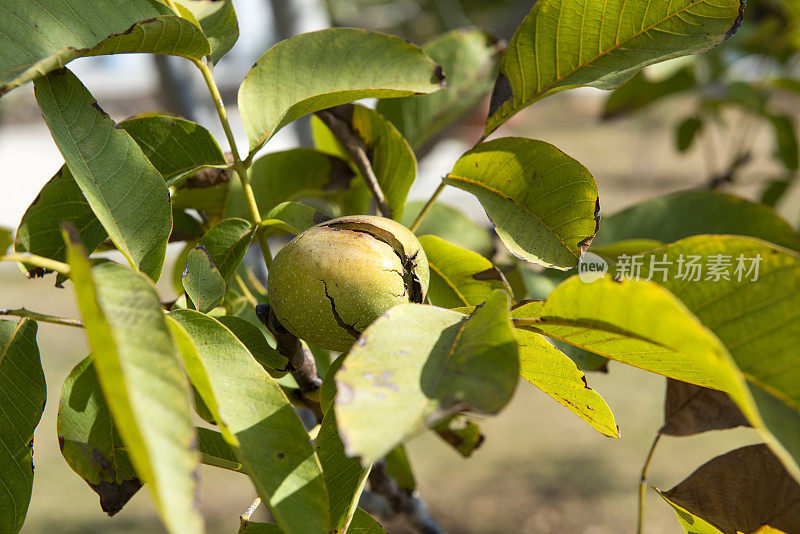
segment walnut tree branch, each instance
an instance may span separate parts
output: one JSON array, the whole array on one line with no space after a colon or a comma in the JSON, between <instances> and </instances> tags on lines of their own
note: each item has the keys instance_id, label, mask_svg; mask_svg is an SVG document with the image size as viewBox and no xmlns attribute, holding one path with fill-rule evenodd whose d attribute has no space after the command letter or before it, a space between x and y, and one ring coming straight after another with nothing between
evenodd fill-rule
<instances>
[{"instance_id":1,"label":"walnut tree branch","mask_svg":"<svg viewBox=\"0 0 800 534\"><path fill-rule=\"evenodd\" d=\"M363 141L353 132L347 116L351 114L352 107L344 106L338 106L315 113L331 131L347 152L363 177L376 201L379 213L384 217L392 218L392 211L379 184Z\"/></svg>"},{"instance_id":2,"label":"walnut tree branch","mask_svg":"<svg viewBox=\"0 0 800 534\"><path fill-rule=\"evenodd\" d=\"M389 519L394 515L402 515L420 534L445 534L446 532L440 524L433 518L424 502L420 499L416 492L408 491L401 489L393 478L388 474L385 462L379 461L374 464L369 475L369 481L371 493L381 496L388 503L388 510L384 509L379 512L380 515L389 515Z\"/></svg>"},{"instance_id":3,"label":"walnut tree branch","mask_svg":"<svg viewBox=\"0 0 800 534\"><path fill-rule=\"evenodd\" d=\"M281 325L271 308L268 304L258 304L256 308L256 313L259 319L274 336L277 344L277 350L289 360L289 369L304 397L308 398L309 394L315 393L321 387L322 381L317 372L314 356L305 344Z\"/></svg>"}]
</instances>

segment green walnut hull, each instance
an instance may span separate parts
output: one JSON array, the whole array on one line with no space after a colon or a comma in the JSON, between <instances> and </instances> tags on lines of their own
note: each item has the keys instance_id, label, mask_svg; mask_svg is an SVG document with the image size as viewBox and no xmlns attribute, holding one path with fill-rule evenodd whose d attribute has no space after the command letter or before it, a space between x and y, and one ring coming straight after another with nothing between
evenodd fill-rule
<instances>
[{"instance_id":1,"label":"green walnut hull","mask_svg":"<svg viewBox=\"0 0 800 534\"><path fill-rule=\"evenodd\" d=\"M349 350L365 328L386 310L398 304L410 302L422 302L427 292L429 279L428 263L420 243L410 230L395 221L376 216L352 216L332 220L313 227L299 235L275 256L268 278L268 293L273 311L285 328L298 337L321 347L342 352Z\"/></svg>"}]
</instances>

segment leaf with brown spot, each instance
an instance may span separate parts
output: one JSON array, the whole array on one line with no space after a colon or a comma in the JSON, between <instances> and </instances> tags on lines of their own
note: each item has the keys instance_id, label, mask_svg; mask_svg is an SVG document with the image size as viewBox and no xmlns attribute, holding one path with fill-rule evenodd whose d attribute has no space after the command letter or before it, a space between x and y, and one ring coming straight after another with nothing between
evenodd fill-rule
<instances>
[{"instance_id":1,"label":"leaf with brown spot","mask_svg":"<svg viewBox=\"0 0 800 534\"><path fill-rule=\"evenodd\" d=\"M741 531L750 533L766 525L788 533L800 532L800 487L766 445L753 445L738 449L717 457L700 467L685 480L672 489L661 494L670 504L679 506L690 514L712 524L724 534L736 534Z\"/></svg>"},{"instance_id":2,"label":"leaf with brown spot","mask_svg":"<svg viewBox=\"0 0 800 534\"><path fill-rule=\"evenodd\" d=\"M434 432L444 441L451 446L464 457L470 457L474 451L483 444L485 437L476 423L467 417L462 415L456 415L440 422L433 427Z\"/></svg>"},{"instance_id":3,"label":"leaf with brown spot","mask_svg":"<svg viewBox=\"0 0 800 534\"><path fill-rule=\"evenodd\" d=\"M718 430L750 425L741 411L726 393L667 378L667 387L665 403L664 425L660 431L664 434L676 436L687 436L710 430Z\"/></svg>"}]
</instances>

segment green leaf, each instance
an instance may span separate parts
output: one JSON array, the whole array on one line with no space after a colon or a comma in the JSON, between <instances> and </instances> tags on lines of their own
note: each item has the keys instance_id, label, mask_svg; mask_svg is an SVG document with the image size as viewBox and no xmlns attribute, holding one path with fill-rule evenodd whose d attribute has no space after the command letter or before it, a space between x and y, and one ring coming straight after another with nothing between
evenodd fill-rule
<instances>
[{"instance_id":1,"label":"green leaf","mask_svg":"<svg viewBox=\"0 0 800 534\"><path fill-rule=\"evenodd\" d=\"M334 411L328 411L322 421L315 443L315 447L321 463L330 501L331 525L335 532L349 531L347 528L358 506L359 498L364 488L371 465L363 468L358 459L350 457L346 454L344 445L339 437L335 415Z\"/></svg>"},{"instance_id":2,"label":"green leaf","mask_svg":"<svg viewBox=\"0 0 800 534\"><path fill-rule=\"evenodd\" d=\"M797 135L795 122L791 116L785 115L769 115L768 117L773 126L775 134L775 152L776 156L787 169L791 171L796 171L800 165L798 150L799 141Z\"/></svg>"},{"instance_id":3,"label":"green leaf","mask_svg":"<svg viewBox=\"0 0 800 534\"><path fill-rule=\"evenodd\" d=\"M180 348L187 373L216 420L227 442L235 448L244 470L250 477L258 492L286 533L327 533L329 524L328 499L320 465L303 426L282 390L233 333L216 320L194 311L180 310L169 314L170 325Z\"/></svg>"},{"instance_id":4,"label":"green leaf","mask_svg":"<svg viewBox=\"0 0 800 534\"><path fill-rule=\"evenodd\" d=\"M785 221L770 208L729 194L716 191L684 191L644 201L604 219L601 231L593 244L603 246L614 242L638 238L654 239L666 244L697 234L731 234L755 237L796 250L800 250L800 235Z\"/></svg>"},{"instance_id":5,"label":"green leaf","mask_svg":"<svg viewBox=\"0 0 800 534\"><path fill-rule=\"evenodd\" d=\"M766 524L785 533L800 531L800 485L786 471L781 463L766 445L751 445L726 453L707 462L674 488L660 494L675 508L681 522L692 523L677 510L682 509L694 519L701 518L701 522L715 526L721 532L738 532L753 533ZM687 532L695 532L687 528Z\"/></svg>"},{"instance_id":6,"label":"green leaf","mask_svg":"<svg viewBox=\"0 0 800 534\"><path fill-rule=\"evenodd\" d=\"M724 534L718 529L703 519L692 514L682 507L670 501L662 492L658 491L659 495L673 508L681 525L687 534Z\"/></svg>"},{"instance_id":7,"label":"green leaf","mask_svg":"<svg viewBox=\"0 0 800 534\"><path fill-rule=\"evenodd\" d=\"M783 198L793 181L791 177L787 179L772 180L764 184L765 186L761 194L760 202L770 207L774 208L779 201Z\"/></svg>"},{"instance_id":8,"label":"green leaf","mask_svg":"<svg viewBox=\"0 0 800 534\"><path fill-rule=\"evenodd\" d=\"M427 297L431 304L446 308L473 306L483 303L498 289L504 292L513 299L512 291L501 272L487 259L474 252L461 248L435 236L422 236L418 239L422 245L428 260L431 275Z\"/></svg>"},{"instance_id":9,"label":"green leaf","mask_svg":"<svg viewBox=\"0 0 800 534\"><path fill-rule=\"evenodd\" d=\"M475 450L480 447L484 440L484 436L481 432L479 426L471 420L466 417L459 415L455 415L444 420L436 424L433 428L434 432L444 441L450 445L464 457L470 457ZM395 448L393 452L397 450L402 450L404 456L404 449Z\"/></svg>"},{"instance_id":10,"label":"green leaf","mask_svg":"<svg viewBox=\"0 0 800 534\"><path fill-rule=\"evenodd\" d=\"M90 355L79 363L70 373L63 386L58 412L57 429L61 452L70 467L98 494L102 510L111 517L121 510L130 499L142 486L125 447L113 422Z\"/></svg>"},{"instance_id":11,"label":"green leaf","mask_svg":"<svg viewBox=\"0 0 800 534\"><path fill-rule=\"evenodd\" d=\"M198 442L201 458L201 462L208 465L238 472L243 470L235 449L227 442L221 433L205 428L197 428Z\"/></svg>"},{"instance_id":12,"label":"green leaf","mask_svg":"<svg viewBox=\"0 0 800 534\"><path fill-rule=\"evenodd\" d=\"M619 437L619 431L613 413L601 396L589 387L584 375L570 358L553 346L539 334L523 329L517 329L517 334L520 358L520 375L526 380L546 393L586 422L599 432L609 437Z\"/></svg>"},{"instance_id":13,"label":"green leaf","mask_svg":"<svg viewBox=\"0 0 800 534\"><path fill-rule=\"evenodd\" d=\"M158 2L145 0L128 0L123 4L115 2L98 2L90 0L43 0L36 2L25 0L7 0L0 8L0 49L5 51L0 60L0 95L38 77L60 68L78 57L140 52L176 55L199 59L211 52L209 44L199 28L189 21L176 16L168 7Z\"/></svg>"},{"instance_id":14,"label":"green leaf","mask_svg":"<svg viewBox=\"0 0 800 534\"><path fill-rule=\"evenodd\" d=\"M14 235L12 230L0 226L0 255L5 254L8 249L14 242Z\"/></svg>"},{"instance_id":15,"label":"green leaf","mask_svg":"<svg viewBox=\"0 0 800 534\"><path fill-rule=\"evenodd\" d=\"M546 300L526 303L513 310L512 315L516 328L546 335L624 363L669 377L707 387L729 391L738 404L748 405L741 377L735 372L730 357L722 343L672 294L655 283L624 280L618 281L605 277L587 285L575 275L556 287Z\"/></svg>"},{"instance_id":16,"label":"green leaf","mask_svg":"<svg viewBox=\"0 0 800 534\"><path fill-rule=\"evenodd\" d=\"M348 187L354 174L346 162L338 158L310 148L299 148L291 150L269 153L255 161L249 171L249 177L255 198L263 219L269 218L269 212L282 202L319 194L324 190L342 190ZM249 211L242 195L235 191L230 197L226 213L230 216L249 218Z\"/></svg>"},{"instance_id":17,"label":"green leaf","mask_svg":"<svg viewBox=\"0 0 800 534\"><path fill-rule=\"evenodd\" d=\"M443 77L441 69L417 47L393 36L365 30L346 28L334 28L294 36L277 44L260 57L243 82L239 91L239 107L250 144L252 154L282 127L306 114L364 98L376 97L381 98L407 96L420 93L430 93L440 88Z\"/></svg>"},{"instance_id":18,"label":"green leaf","mask_svg":"<svg viewBox=\"0 0 800 534\"><path fill-rule=\"evenodd\" d=\"M288 362L287 358L271 347L261 331L256 325L240 317L226 315L216 319L232 332L245 346L258 363L262 365L273 377L278 377L283 376L286 372Z\"/></svg>"},{"instance_id":19,"label":"green leaf","mask_svg":"<svg viewBox=\"0 0 800 534\"><path fill-rule=\"evenodd\" d=\"M353 519L347 531L350 534L386 534L386 532L377 521L366 512L359 507L355 512Z\"/></svg>"},{"instance_id":20,"label":"green leaf","mask_svg":"<svg viewBox=\"0 0 800 534\"><path fill-rule=\"evenodd\" d=\"M18 323L0 319L0 404L3 408L0 412L0 469L2 476L0 487L0 533L16 534L22 528L30 501L33 481L33 435L42 415L46 399L46 386L36 339L37 325L34 321L23 319Z\"/></svg>"},{"instance_id":21,"label":"green leaf","mask_svg":"<svg viewBox=\"0 0 800 534\"><path fill-rule=\"evenodd\" d=\"M213 0L180 0L180 4L186 7L197 19L205 36L208 40L212 51L210 57L212 64L217 62L234 46L239 36L238 22L232 0L217 1Z\"/></svg>"},{"instance_id":22,"label":"green leaf","mask_svg":"<svg viewBox=\"0 0 800 534\"><path fill-rule=\"evenodd\" d=\"M46 122L75 179L93 211L117 247L130 262L154 280L158 279L162 269L166 251L166 244L172 228L172 215L168 190L162 177L145 156L135 141L101 110L92 96L72 73L65 69L36 80L34 85L36 97Z\"/></svg>"},{"instance_id":23,"label":"green leaf","mask_svg":"<svg viewBox=\"0 0 800 534\"><path fill-rule=\"evenodd\" d=\"M202 532L204 523L196 508L196 474L198 455L195 444L196 436L191 420L189 389L176 355L155 288L146 277L108 261L91 268L82 246L69 234L67 256L71 268L70 277L75 287L78 305L86 327L87 336L94 355L94 367L111 414L141 481L147 482L167 531L175 533Z\"/></svg>"},{"instance_id":24,"label":"green leaf","mask_svg":"<svg viewBox=\"0 0 800 534\"><path fill-rule=\"evenodd\" d=\"M233 218L223 220L211 228L201 239L199 244L205 248L214 264L227 284L236 271L245 254L254 234L254 229L249 221Z\"/></svg>"},{"instance_id":25,"label":"green leaf","mask_svg":"<svg viewBox=\"0 0 800 534\"><path fill-rule=\"evenodd\" d=\"M641 255L642 276L650 275L654 260L663 272L655 271L653 278L676 295L725 345L747 380L763 421L750 415L746 408L737 403L753 425L786 463L793 475L800 479L800 395L796 386L800 381L800 361L796 349L797 329L794 323L800 309L800 254L755 239L735 236L695 236ZM690 259L700 270L686 267ZM620 262L616 264L615 273L621 274Z\"/></svg>"},{"instance_id":26,"label":"green leaf","mask_svg":"<svg viewBox=\"0 0 800 534\"><path fill-rule=\"evenodd\" d=\"M227 161L216 140L210 132L194 122L178 117L154 113L143 113L118 123L140 147L145 155L166 181L168 185L173 185L175 181L206 166L225 165Z\"/></svg>"},{"instance_id":27,"label":"green leaf","mask_svg":"<svg viewBox=\"0 0 800 534\"><path fill-rule=\"evenodd\" d=\"M399 488L408 491L412 491L416 489L416 482L408 457L405 446L399 445L386 454L384 459L387 474L397 482Z\"/></svg>"},{"instance_id":28,"label":"green leaf","mask_svg":"<svg viewBox=\"0 0 800 534\"><path fill-rule=\"evenodd\" d=\"M478 253L487 258L492 256L494 252L494 247L489 229L479 225L456 208L448 205L437 202L432 206L415 233L419 235L434 235L459 246ZM411 226L421 211L425 203L424 201L412 201L407 204L402 217L402 224L407 227Z\"/></svg>"},{"instance_id":29,"label":"green leaf","mask_svg":"<svg viewBox=\"0 0 800 534\"><path fill-rule=\"evenodd\" d=\"M676 146L680 152L685 152L690 148L698 134L700 133L704 125L702 120L697 117L689 117L681 121L676 130Z\"/></svg>"},{"instance_id":30,"label":"green leaf","mask_svg":"<svg viewBox=\"0 0 800 534\"><path fill-rule=\"evenodd\" d=\"M442 67L447 77L447 87L429 95L378 101L377 111L391 121L416 150L433 136L462 116L476 105L489 92L496 77L503 46L493 35L480 28L456 29L439 36L422 46L423 51Z\"/></svg>"},{"instance_id":31,"label":"green leaf","mask_svg":"<svg viewBox=\"0 0 800 534\"><path fill-rule=\"evenodd\" d=\"M548 143L524 138L502 138L482 143L461 156L443 183L467 190L478 198L495 226L498 234L511 253L524 260L563 270L577 265L578 259L592 241L599 224L599 200L596 183L588 170L575 160Z\"/></svg>"},{"instance_id":32,"label":"green leaf","mask_svg":"<svg viewBox=\"0 0 800 534\"><path fill-rule=\"evenodd\" d=\"M384 194L393 219L397 220L401 219L408 192L417 175L417 164L416 157L411 147L394 125L376 111L361 105L343 105L325 111L334 119L342 122L359 141L364 145L379 185ZM345 150L339 148L337 154L347 158Z\"/></svg>"},{"instance_id":33,"label":"green leaf","mask_svg":"<svg viewBox=\"0 0 800 534\"><path fill-rule=\"evenodd\" d=\"M221 303L226 293L226 283L220 272L212 260L207 250L201 244L190 251L187 258L186 267L182 276L183 287L189 299L200 312L207 313Z\"/></svg>"},{"instance_id":34,"label":"green leaf","mask_svg":"<svg viewBox=\"0 0 800 534\"><path fill-rule=\"evenodd\" d=\"M470 410L482 413L496 413L510 400L516 385L519 366L516 344L507 313L507 295L498 290L485 304L468 317L460 313L430 306L411 304L397 306L386 312L367 328L351 350L336 377L338 393L334 403L340 434L348 456L360 456L362 465L378 460L409 436L455 411Z\"/></svg>"},{"instance_id":35,"label":"green leaf","mask_svg":"<svg viewBox=\"0 0 800 534\"><path fill-rule=\"evenodd\" d=\"M690 90L696 86L696 81L693 71L689 68L682 68L665 79L654 81L650 81L644 72L638 72L628 81L613 91L606 100L603 118L608 119L626 116L642 110L663 99Z\"/></svg>"},{"instance_id":36,"label":"green leaf","mask_svg":"<svg viewBox=\"0 0 800 534\"><path fill-rule=\"evenodd\" d=\"M624 83L645 66L672 58L701 52L719 44L737 30L743 17L744 3L739 0L723 0L715 3L708 0L680 0L669 2L639 2L632 4L622 1L600 3L583 0L539 0L513 35L500 67L500 72L493 92L485 133L486 137L517 112L538 100L561 90L582 86L613 89Z\"/></svg>"},{"instance_id":37,"label":"green leaf","mask_svg":"<svg viewBox=\"0 0 800 534\"><path fill-rule=\"evenodd\" d=\"M266 216L262 222L262 226L267 228L266 233L269 234L282 232L295 235L299 234L311 227L331 219L330 216L311 206L297 202L284 202L274 207Z\"/></svg>"}]
</instances>

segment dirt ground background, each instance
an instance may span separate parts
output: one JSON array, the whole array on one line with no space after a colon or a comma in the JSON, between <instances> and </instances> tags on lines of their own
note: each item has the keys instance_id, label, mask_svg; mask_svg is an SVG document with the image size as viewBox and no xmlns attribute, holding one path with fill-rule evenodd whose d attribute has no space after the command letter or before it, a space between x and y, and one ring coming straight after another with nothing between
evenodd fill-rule
<instances>
[{"instance_id":1,"label":"dirt ground background","mask_svg":"<svg viewBox=\"0 0 800 534\"><path fill-rule=\"evenodd\" d=\"M661 377L612 363L609 374L589 374L588 383L605 397L615 414L623 436L618 440L604 437L527 382L520 382L515 400L498 416L480 422L487 441L466 461L432 435L423 435L410 442L410 454L422 497L451 534L551 533L600 534L631 533L635 530L638 475L651 441L660 425L665 382ZM499 134L524 135L551 142L590 168L598 183L605 215L644 198L700 185L708 179L703 157L698 149L686 155L677 155L672 138L673 125L690 111L691 101L675 100L636 118L605 123L598 120L603 98L594 90L554 96L529 109ZM96 495L67 467L58 450L55 426L60 387L69 370L88 353L82 331L42 323L38 336L48 385L48 404L35 436L36 479L25 534L142 533L163 532L145 489L139 492L124 510L111 520L100 511ZM736 430L687 438L664 438L656 453L649 482L667 490L713 456L758 440L750 430ZM211 533L234 533L241 514L255 495L245 477L205 467L201 471L202 509ZM38 310L70 317L77 316L70 289L53 290L51 280L26 280L13 265L0 265L0 307L30 306ZM735 191L754 199L760 190L759 182L777 172L769 159L771 136L765 129L751 132L758 137L758 153ZM438 173L445 172L466 145L451 141L420 165L425 177L412 193L418 197L435 188ZM646 534L677 534L682 531L671 511L653 491L647 491ZM35 112L17 123L38 133L44 151L53 144ZM455 193L443 196L446 202L462 204L476 217L482 216L473 203ZM129 115L131 103L103 104L116 119ZM791 201L781 208L794 223L800 211ZM467 144L477 137L468 128L461 135ZM391 522L389 532L406 532L404 525ZM7 122L0 137L13 135ZM47 176L30 177L42 182Z\"/></svg>"}]
</instances>

